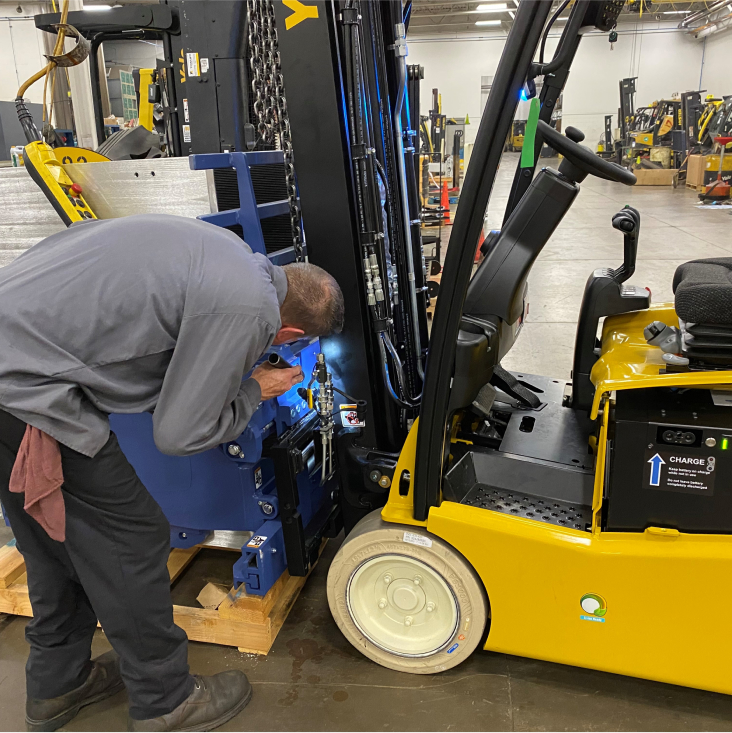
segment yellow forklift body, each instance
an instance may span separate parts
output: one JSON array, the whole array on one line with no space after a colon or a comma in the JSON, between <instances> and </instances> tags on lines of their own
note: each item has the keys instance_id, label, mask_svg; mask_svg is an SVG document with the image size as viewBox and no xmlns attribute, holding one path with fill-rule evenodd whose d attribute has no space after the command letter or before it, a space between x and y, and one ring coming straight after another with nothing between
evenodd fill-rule
<instances>
[{"instance_id":1,"label":"yellow forklift body","mask_svg":"<svg viewBox=\"0 0 732 733\"><path fill-rule=\"evenodd\" d=\"M647 345L642 330L653 320L679 325L673 306L666 303L643 311L607 318L603 329L602 354L591 374L597 392L591 415L602 420L597 443L591 531L571 529L449 501L431 509L426 523L415 521L411 513L418 421L413 426L399 458L388 502L382 513L383 521L422 526L457 549L475 569L485 586L490 606L490 625L484 649L731 694L732 680L727 672L732 646L725 609L732 605L732 588L722 580L732 571L732 535L689 534L662 527L649 527L643 532L603 532L600 523L605 477L605 461L609 410L602 409L613 390L663 386L711 387L732 385L732 371L673 373L659 373L665 368L660 349ZM589 595L593 600L591 612L580 605Z\"/></svg>"},{"instance_id":2,"label":"yellow forklift body","mask_svg":"<svg viewBox=\"0 0 732 733\"><path fill-rule=\"evenodd\" d=\"M649 146L653 145L653 132L640 132L632 135L632 136L637 146Z\"/></svg>"},{"instance_id":3,"label":"yellow forklift body","mask_svg":"<svg viewBox=\"0 0 732 733\"><path fill-rule=\"evenodd\" d=\"M596 390L591 415L592 419L596 419L601 399L612 390L672 386L695 387L708 387L716 385L732 385L732 371L697 371L664 373L666 366L660 349L647 344L643 331L646 326L653 321L660 321L670 326L678 326L678 319L672 304L660 304L645 310L607 318L603 327L601 356L592 369L591 378Z\"/></svg>"},{"instance_id":4,"label":"yellow forklift body","mask_svg":"<svg viewBox=\"0 0 732 733\"><path fill-rule=\"evenodd\" d=\"M732 644L725 610L732 602L732 590L724 580L732 568L732 536L691 534L651 527L642 533L599 532L593 533L556 527L536 521L446 501L430 511L427 529L460 551L480 576L489 598L491 622L484 649L732 694L732 681L728 673ZM586 613L580 603L589 594L600 598L602 615Z\"/></svg>"},{"instance_id":5,"label":"yellow forklift body","mask_svg":"<svg viewBox=\"0 0 732 733\"><path fill-rule=\"evenodd\" d=\"M139 87L140 91L139 114L139 124L152 132L154 127L153 118L153 113L154 105L149 101L148 92L148 88L153 82L153 75L154 69L140 69L140 76Z\"/></svg>"}]
</instances>

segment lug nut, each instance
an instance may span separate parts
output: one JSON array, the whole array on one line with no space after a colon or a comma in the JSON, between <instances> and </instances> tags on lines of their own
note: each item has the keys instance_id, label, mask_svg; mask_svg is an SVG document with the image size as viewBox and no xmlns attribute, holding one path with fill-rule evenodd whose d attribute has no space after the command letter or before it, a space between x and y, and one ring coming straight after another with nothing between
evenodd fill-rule
<instances>
[{"instance_id":1,"label":"lug nut","mask_svg":"<svg viewBox=\"0 0 732 733\"><path fill-rule=\"evenodd\" d=\"M263 512L267 515L271 515L274 511L274 507L271 503L267 502L261 502L260 505Z\"/></svg>"},{"instance_id":2,"label":"lug nut","mask_svg":"<svg viewBox=\"0 0 732 733\"><path fill-rule=\"evenodd\" d=\"M378 603L379 610L380 609L382 609L386 608L387 604L387 600L385 598L381 598Z\"/></svg>"},{"instance_id":3,"label":"lug nut","mask_svg":"<svg viewBox=\"0 0 732 733\"><path fill-rule=\"evenodd\" d=\"M431 613L432 612L435 610L435 604L432 602L428 602L426 606L426 611Z\"/></svg>"},{"instance_id":4,"label":"lug nut","mask_svg":"<svg viewBox=\"0 0 732 733\"><path fill-rule=\"evenodd\" d=\"M383 475L379 478L378 482L379 486L383 488L389 488L391 485L391 480L388 475Z\"/></svg>"},{"instance_id":5,"label":"lug nut","mask_svg":"<svg viewBox=\"0 0 732 733\"><path fill-rule=\"evenodd\" d=\"M411 616L407 616L404 621L405 626L410 627L412 624L413 620Z\"/></svg>"},{"instance_id":6,"label":"lug nut","mask_svg":"<svg viewBox=\"0 0 732 733\"><path fill-rule=\"evenodd\" d=\"M392 576L388 574L386 574L383 578L384 583L388 585L389 584L392 582Z\"/></svg>"},{"instance_id":7,"label":"lug nut","mask_svg":"<svg viewBox=\"0 0 732 733\"><path fill-rule=\"evenodd\" d=\"M227 450L230 455L235 457L242 456L242 450L240 446L234 443L229 445Z\"/></svg>"},{"instance_id":8,"label":"lug nut","mask_svg":"<svg viewBox=\"0 0 732 733\"><path fill-rule=\"evenodd\" d=\"M415 576L413 580L414 584L418 586L421 585L422 581L422 577L418 575L416 576Z\"/></svg>"}]
</instances>

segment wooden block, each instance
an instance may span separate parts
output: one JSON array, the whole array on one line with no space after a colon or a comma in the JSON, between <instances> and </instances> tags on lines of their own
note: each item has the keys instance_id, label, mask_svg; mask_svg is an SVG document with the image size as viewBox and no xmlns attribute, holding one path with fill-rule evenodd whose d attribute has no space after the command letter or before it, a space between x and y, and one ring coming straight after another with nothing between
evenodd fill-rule
<instances>
[{"instance_id":1,"label":"wooden block","mask_svg":"<svg viewBox=\"0 0 732 733\"><path fill-rule=\"evenodd\" d=\"M239 647L243 644L247 651L259 654L267 654L274 640L271 630L271 625L268 620L264 623L252 623L221 617L218 611L180 606L174 606L174 619L176 624L185 630L190 640Z\"/></svg>"},{"instance_id":2,"label":"wooden block","mask_svg":"<svg viewBox=\"0 0 732 733\"><path fill-rule=\"evenodd\" d=\"M25 568L23 558L15 545L14 540L12 542L0 547L0 588L7 588L13 583L25 572Z\"/></svg>"},{"instance_id":3,"label":"wooden block","mask_svg":"<svg viewBox=\"0 0 732 733\"><path fill-rule=\"evenodd\" d=\"M225 618L256 623L263 623L266 619L275 604L287 581L290 577L286 570L275 583L265 596L248 595L242 587L237 595L232 591L219 607L219 614Z\"/></svg>"},{"instance_id":4,"label":"wooden block","mask_svg":"<svg viewBox=\"0 0 732 733\"><path fill-rule=\"evenodd\" d=\"M203 608L216 610L227 596L229 590L226 586L209 582L198 595L196 600L200 603Z\"/></svg>"},{"instance_id":5,"label":"wooden block","mask_svg":"<svg viewBox=\"0 0 732 733\"><path fill-rule=\"evenodd\" d=\"M15 583L8 588L0 589L0 612L15 615L30 617L33 615L28 593L27 585Z\"/></svg>"},{"instance_id":6,"label":"wooden block","mask_svg":"<svg viewBox=\"0 0 732 733\"><path fill-rule=\"evenodd\" d=\"M183 571L191 562L201 548L197 546L185 549L173 548L170 554L167 565L170 576L171 583L175 581Z\"/></svg>"}]
</instances>

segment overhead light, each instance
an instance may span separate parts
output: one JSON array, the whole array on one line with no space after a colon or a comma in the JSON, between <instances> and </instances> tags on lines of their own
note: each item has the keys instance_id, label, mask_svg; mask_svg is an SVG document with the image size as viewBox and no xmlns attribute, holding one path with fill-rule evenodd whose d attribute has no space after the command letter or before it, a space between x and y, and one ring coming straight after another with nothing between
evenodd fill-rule
<instances>
[{"instance_id":1,"label":"overhead light","mask_svg":"<svg viewBox=\"0 0 732 733\"><path fill-rule=\"evenodd\" d=\"M509 9L506 3L491 3L489 4L479 4L476 9L476 11L487 13L494 12L505 12Z\"/></svg>"},{"instance_id":2,"label":"overhead light","mask_svg":"<svg viewBox=\"0 0 732 733\"><path fill-rule=\"evenodd\" d=\"M674 10L672 11L662 11L662 13L660 14L667 15L684 14L688 14L692 12L689 10Z\"/></svg>"},{"instance_id":3,"label":"overhead light","mask_svg":"<svg viewBox=\"0 0 732 733\"><path fill-rule=\"evenodd\" d=\"M86 5L83 10L90 11L108 11L112 9L112 6L108 5Z\"/></svg>"},{"instance_id":4,"label":"overhead light","mask_svg":"<svg viewBox=\"0 0 732 733\"><path fill-rule=\"evenodd\" d=\"M501 24L501 20L480 20L475 23L476 26L497 26Z\"/></svg>"}]
</instances>

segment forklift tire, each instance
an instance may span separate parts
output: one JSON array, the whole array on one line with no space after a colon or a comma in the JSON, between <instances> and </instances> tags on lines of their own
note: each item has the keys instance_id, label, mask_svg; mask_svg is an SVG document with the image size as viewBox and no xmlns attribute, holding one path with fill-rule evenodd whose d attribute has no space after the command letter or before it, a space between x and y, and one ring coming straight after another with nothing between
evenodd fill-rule
<instances>
[{"instance_id":1,"label":"forklift tire","mask_svg":"<svg viewBox=\"0 0 732 733\"><path fill-rule=\"evenodd\" d=\"M389 669L416 674L429 674L445 671L464 661L483 640L489 606L482 582L472 567L456 549L423 528L383 522L380 508L366 516L356 525L339 550L329 569L327 588L330 609L338 626L349 642L370 659Z\"/></svg>"}]
</instances>

